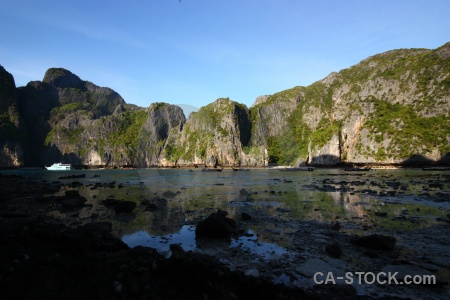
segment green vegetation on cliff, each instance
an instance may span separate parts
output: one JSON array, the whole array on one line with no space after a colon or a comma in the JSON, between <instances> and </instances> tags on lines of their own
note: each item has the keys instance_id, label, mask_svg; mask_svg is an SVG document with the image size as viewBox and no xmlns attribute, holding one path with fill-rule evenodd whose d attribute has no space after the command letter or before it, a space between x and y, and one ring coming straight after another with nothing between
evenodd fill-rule
<instances>
[{"instance_id":1,"label":"green vegetation on cliff","mask_svg":"<svg viewBox=\"0 0 450 300\"><path fill-rule=\"evenodd\" d=\"M374 111L368 115L368 120L366 125L375 135L376 142L380 143L386 139L390 140L388 148L376 154L378 160L382 161L388 157L393 157L405 159L419 153L424 155L430 153L436 148L442 156L450 152L450 146L447 141L450 130L450 119L444 115L440 115L428 117L419 116L412 105L402 105L398 103L392 103L385 101L372 98L374 106Z\"/></svg>"},{"instance_id":2,"label":"green vegetation on cliff","mask_svg":"<svg viewBox=\"0 0 450 300\"><path fill-rule=\"evenodd\" d=\"M379 162L390 161L404 161L415 155L432 156L436 157L436 151L442 157L449 153L450 127L449 115L450 83L450 43L435 50L417 49L407 49L395 50L373 56L352 67L340 71L303 89L288 91L299 99L297 107L292 114L286 116L289 126L282 134L267 137L269 154L272 162L285 164L295 162L298 158L305 159L310 155L331 154L320 150L329 143L334 135L339 137L340 147L346 147L346 153L340 153L341 159L346 160L348 151L356 151L368 160L372 158ZM256 124L260 118L259 109L277 102L282 104L284 97L271 97L251 109L252 124ZM355 132L355 141L342 141L342 131ZM352 114L359 114L362 127L351 122ZM367 144L362 145L360 133L364 129L368 129L367 134L364 138ZM267 127L275 125L266 121L263 126ZM252 134L257 129L253 127Z\"/></svg>"}]
</instances>

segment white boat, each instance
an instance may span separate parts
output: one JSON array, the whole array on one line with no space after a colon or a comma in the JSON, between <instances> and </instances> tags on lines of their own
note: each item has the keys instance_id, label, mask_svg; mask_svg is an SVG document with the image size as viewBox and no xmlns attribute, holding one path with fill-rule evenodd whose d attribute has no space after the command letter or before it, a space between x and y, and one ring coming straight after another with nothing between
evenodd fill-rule
<instances>
[{"instance_id":1,"label":"white boat","mask_svg":"<svg viewBox=\"0 0 450 300\"><path fill-rule=\"evenodd\" d=\"M46 166L45 168L48 170L59 170L57 171L66 170L72 170L72 168L71 164L55 163L52 166L48 167Z\"/></svg>"}]
</instances>

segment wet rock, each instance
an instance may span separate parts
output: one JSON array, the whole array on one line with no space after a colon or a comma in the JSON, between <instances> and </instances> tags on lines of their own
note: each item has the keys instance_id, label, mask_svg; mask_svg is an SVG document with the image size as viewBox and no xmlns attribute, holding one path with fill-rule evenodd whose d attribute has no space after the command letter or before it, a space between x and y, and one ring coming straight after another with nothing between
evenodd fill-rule
<instances>
[{"instance_id":1,"label":"wet rock","mask_svg":"<svg viewBox=\"0 0 450 300\"><path fill-rule=\"evenodd\" d=\"M131 201L126 201L110 199L105 199L107 200L102 201L102 205L103 203L105 206L114 208L114 209L117 214L124 213L128 213L133 211L136 206L136 203Z\"/></svg>"},{"instance_id":2,"label":"wet rock","mask_svg":"<svg viewBox=\"0 0 450 300\"><path fill-rule=\"evenodd\" d=\"M228 213L219 209L217 212L212 214L208 217L199 223L196 228L196 237L201 238L227 238L231 237L232 233L236 229L237 225L235 221L231 219L226 217Z\"/></svg>"},{"instance_id":3,"label":"wet rock","mask_svg":"<svg viewBox=\"0 0 450 300\"><path fill-rule=\"evenodd\" d=\"M337 243L332 243L334 244L329 244L325 246L325 249L326 253L332 257L336 258L340 258L342 254L342 251L340 245Z\"/></svg>"},{"instance_id":4,"label":"wet rock","mask_svg":"<svg viewBox=\"0 0 450 300\"><path fill-rule=\"evenodd\" d=\"M361 237L357 237L352 240L352 243L359 246L371 249L380 250L393 250L394 246L395 246L396 240L394 237L386 236L378 234L374 234L370 235Z\"/></svg>"}]
</instances>

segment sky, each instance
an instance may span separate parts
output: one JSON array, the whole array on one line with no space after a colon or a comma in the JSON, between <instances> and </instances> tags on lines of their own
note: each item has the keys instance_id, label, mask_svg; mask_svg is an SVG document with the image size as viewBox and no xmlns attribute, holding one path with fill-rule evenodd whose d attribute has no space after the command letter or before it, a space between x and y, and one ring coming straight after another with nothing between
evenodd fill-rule
<instances>
[{"instance_id":1,"label":"sky","mask_svg":"<svg viewBox=\"0 0 450 300\"><path fill-rule=\"evenodd\" d=\"M149 0L54 0L0 0L0 64L15 77L16 86L24 86L30 81L43 79L46 70L52 67L61 67L96 85L108 87L119 93L127 103L147 107L154 102L163 102L201 107L223 97L251 106L258 96L269 95L297 86L307 86L334 72L351 66L372 55L399 48L420 48L435 49L450 41L450 1L446 0L357 0Z\"/></svg>"}]
</instances>

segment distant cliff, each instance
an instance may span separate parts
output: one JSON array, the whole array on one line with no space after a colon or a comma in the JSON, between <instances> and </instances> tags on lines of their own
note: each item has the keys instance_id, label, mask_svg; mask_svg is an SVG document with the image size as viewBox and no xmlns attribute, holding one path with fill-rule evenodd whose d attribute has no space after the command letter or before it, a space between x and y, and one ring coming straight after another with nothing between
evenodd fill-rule
<instances>
[{"instance_id":1,"label":"distant cliff","mask_svg":"<svg viewBox=\"0 0 450 300\"><path fill-rule=\"evenodd\" d=\"M52 68L47 71L42 81L34 81L16 89L13 76L0 67L0 167L40 166L58 161L70 162L75 165L101 166L114 166L131 165L140 167L197 165L220 166L264 166L269 162L294 165L334 165L340 163L418 164L429 163L450 163L450 42L435 50L419 49L394 50L372 56L349 68L330 75L306 87L295 87L275 94L258 97L251 109L227 98L221 98L191 114L187 120L180 107L164 103L153 103L148 109L126 104L122 97L111 89L97 86L61 68Z\"/></svg>"}]
</instances>

